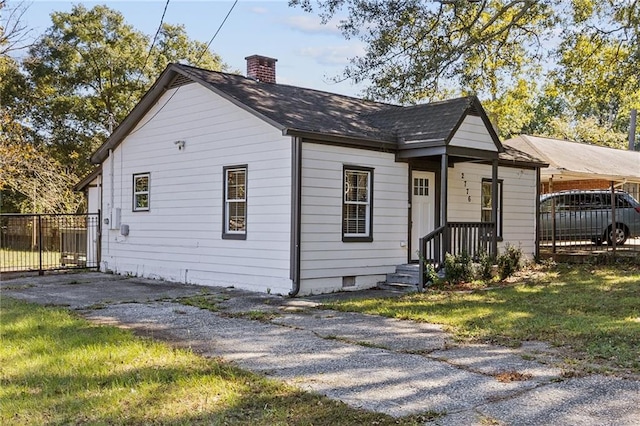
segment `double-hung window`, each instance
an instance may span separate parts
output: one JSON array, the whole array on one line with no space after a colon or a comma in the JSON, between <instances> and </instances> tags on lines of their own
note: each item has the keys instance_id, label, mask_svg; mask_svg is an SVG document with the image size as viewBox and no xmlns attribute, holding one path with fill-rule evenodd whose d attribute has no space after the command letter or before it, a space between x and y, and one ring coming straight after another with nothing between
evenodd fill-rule
<instances>
[{"instance_id":1,"label":"double-hung window","mask_svg":"<svg viewBox=\"0 0 640 426\"><path fill-rule=\"evenodd\" d=\"M224 188L223 225L223 238L228 239L246 239L247 213L247 165L241 166L224 167Z\"/></svg>"},{"instance_id":2,"label":"double-hung window","mask_svg":"<svg viewBox=\"0 0 640 426\"><path fill-rule=\"evenodd\" d=\"M492 179L482 179L481 200L481 222L491 222L492 204ZM497 200L497 212L496 235L500 240L503 234L502 233L503 226L502 225L502 180L498 180L497 185L498 189Z\"/></svg>"},{"instance_id":3,"label":"double-hung window","mask_svg":"<svg viewBox=\"0 0 640 426\"><path fill-rule=\"evenodd\" d=\"M343 206L342 229L343 241L365 242L369 242L373 240L372 226L373 186L373 169L353 166L345 166L343 170L344 180L343 195Z\"/></svg>"},{"instance_id":4,"label":"double-hung window","mask_svg":"<svg viewBox=\"0 0 640 426\"><path fill-rule=\"evenodd\" d=\"M150 173L142 173L138 174L133 174L133 211L149 211L150 207Z\"/></svg>"}]
</instances>

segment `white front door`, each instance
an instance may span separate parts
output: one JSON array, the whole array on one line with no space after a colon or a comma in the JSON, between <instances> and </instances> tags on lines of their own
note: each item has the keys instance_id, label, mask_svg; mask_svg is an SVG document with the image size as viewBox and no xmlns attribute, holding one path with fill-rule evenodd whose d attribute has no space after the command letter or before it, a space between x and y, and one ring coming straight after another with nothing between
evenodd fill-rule
<instances>
[{"instance_id":1,"label":"white front door","mask_svg":"<svg viewBox=\"0 0 640 426\"><path fill-rule=\"evenodd\" d=\"M419 239L434 230L435 196L435 173L431 172L417 171L412 171L412 185L411 192L412 196L411 203L411 260L418 260Z\"/></svg>"}]
</instances>

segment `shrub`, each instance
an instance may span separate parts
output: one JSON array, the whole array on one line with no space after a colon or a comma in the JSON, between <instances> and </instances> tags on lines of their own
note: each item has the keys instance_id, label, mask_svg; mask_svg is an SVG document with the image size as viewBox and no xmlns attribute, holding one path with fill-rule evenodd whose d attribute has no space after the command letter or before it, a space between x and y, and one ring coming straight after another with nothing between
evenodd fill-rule
<instances>
[{"instance_id":1,"label":"shrub","mask_svg":"<svg viewBox=\"0 0 640 426\"><path fill-rule=\"evenodd\" d=\"M497 261L498 268L500 279L503 280L509 277L514 273L520 269L520 261L522 256L522 252L520 248L512 246L507 244L505 248L505 252L498 256Z\"/></svg>"},{"instance_id":2,"label":"shrub","mask_svg":"<svg viewBox=\"0 0 640 426\"><path fill-rule=\"evenodd\" d=\"M495 257L488 254L485 250L481 250L478 254L478 274L481 279L485 281L490 281L493 277L492 270L495 263Z\"/></svg>"},{"instance_id":3,"label":"shrub","mask_svg":"<svg viewBox=\"0 0 640 426\"><path fill-rule=\"evenodd\" d=\"M455 256L448 253L445 256L445 279L450 283L456 284L462 282L467 282L473 280L472 259L465 251L459 255Z\"/></svg>"}]
</instances>

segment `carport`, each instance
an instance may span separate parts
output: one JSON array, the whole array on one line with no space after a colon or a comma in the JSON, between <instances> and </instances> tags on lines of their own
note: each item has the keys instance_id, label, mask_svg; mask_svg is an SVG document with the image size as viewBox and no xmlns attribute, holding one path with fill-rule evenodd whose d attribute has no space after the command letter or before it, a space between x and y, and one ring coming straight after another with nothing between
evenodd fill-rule
<instances>
[{"instance_id":1,"label":"carport","mask_svg":"<svg viewBox=\"0 0 640 426\"><path fill-rule=\"evenodd\" d=\"M612 191L621 190L627 192L637 200L640 198L640 152L579 143L565 140L523 135L504 141L504 145L517 149L540 159L550 165L540 169L540 194L569 191L608 189ZM640 238L631 238L622 246L594 244L590 241L556 241L554 237L551 243L539 241L541 254L569 253L574 254L591 254L611 251L640 253Z\"/></svg>"}]
</instances>

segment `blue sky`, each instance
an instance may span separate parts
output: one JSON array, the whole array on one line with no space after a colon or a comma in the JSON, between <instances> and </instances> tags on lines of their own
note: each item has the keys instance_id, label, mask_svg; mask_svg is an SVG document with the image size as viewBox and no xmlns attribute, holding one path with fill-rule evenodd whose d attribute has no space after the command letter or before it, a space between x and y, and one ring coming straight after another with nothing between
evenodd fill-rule
<instances>
[{"instance_id":1,"label":"blue sky","mask_svg":"<svg viewBox=\"0 0 640 426\"><path fill-rule=\"evenodd\" d=\"M364 89L348 82L334 83L330 81L331 77L339 75L352 56L364 54L363 46L358 40L345 40L334 22L322 26L316 14L309 14L298 8L290 8L286 0L258 1L239 0L224 26L212 44L211 49L220 55L231 68L246 73L244 57L255 54L277 58L277 82L356 96ZM165 4L165 0L111 1L58 1L32 0L23 20L28 27L33 28L31 36L36 38L50 26L50 14L55 11L69 11L73 4L81 3L90 8L97 4L104 4L122 13L129 24L151 36L156 32ZM184 25L190 38L208 43L234 2L223 0L171 0L165 16L165 22ZM17 0L9 0L9 4L18 4Z\"/></svg>"}]
</instances>

